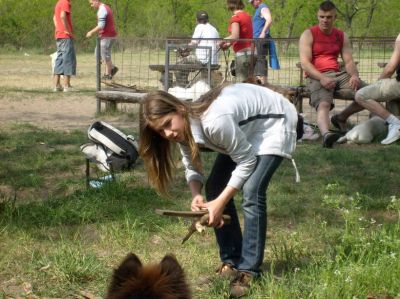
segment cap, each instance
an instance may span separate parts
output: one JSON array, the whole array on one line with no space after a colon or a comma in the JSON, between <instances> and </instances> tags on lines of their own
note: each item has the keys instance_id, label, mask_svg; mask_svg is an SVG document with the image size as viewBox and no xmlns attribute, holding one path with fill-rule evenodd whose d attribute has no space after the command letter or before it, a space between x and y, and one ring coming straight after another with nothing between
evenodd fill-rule
<instances>
[{"instance_id":1,"label":"cap","mask_svg":"<svg viewBox=\"0 0 400 299\"><path fill-rule=\"evenodd\" d=\"M248 0L249 3L251 3L255 0Z\"/></svg>"},{"instance_id":2,"label":"cap","mask_svg":"<svg viewBox=\"0 0 400 299\"><path fill-rule=\"evenodd\" d=\"M208 15L206 11L198 11L196 15L197 20L201 20L208 21Z\"/></svg>"}]
</instances>

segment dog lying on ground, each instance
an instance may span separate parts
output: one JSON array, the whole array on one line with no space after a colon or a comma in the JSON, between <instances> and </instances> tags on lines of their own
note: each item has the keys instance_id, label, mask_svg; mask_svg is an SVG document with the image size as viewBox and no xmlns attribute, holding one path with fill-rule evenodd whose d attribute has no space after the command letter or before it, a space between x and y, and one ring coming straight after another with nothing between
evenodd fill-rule
<instances>
[{"instance_id":1,"label":"dog lying on ground","mask_svg":"<svg viewBox=\"0 0 400 299\"><path fill-rule=\"evenodd\" d=\"M144 266L135 254L130 253L125 258L118 268L114 270L113 276L107 294L106 299L191 299L191 293L185 277L184 271L176 259L173 255L166 255L159 264Z\"/></svg>"},{"instance_id":2,"label":"dog lying on ground","mask_svg":"<svg viewBox=\"0 0 400 299\"><path fill-rule=\"evenodd\" d=\"M386 132L387 132L387 127L384 120L378 116L374 116L367 121L356 126L346 133L346 135L338 139L337 143L347 143L345 142L360 144L364 144L371 143L375 137Z\"/></svg>"}]
</instances>

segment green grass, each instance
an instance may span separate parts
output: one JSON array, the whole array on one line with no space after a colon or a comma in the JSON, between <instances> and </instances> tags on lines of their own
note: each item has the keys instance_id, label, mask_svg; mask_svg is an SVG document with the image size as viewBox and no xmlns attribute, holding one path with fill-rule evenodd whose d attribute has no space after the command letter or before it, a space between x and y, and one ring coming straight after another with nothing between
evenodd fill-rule
<instances>
[{"instance_id":1,"label":"green grass","mask_svg":"<svg viewBox=\"0 0 400 299\"><path fill-rule=\"evenodd\" d=\"M187 273L195 298L227 298L227 281L218 280L208 287L196 287L195 282L199 276L210 274L219 262L218 254L212 231L208 229L204 235L194 235L184 246L180 244L188 226L187 220L160 216L154 213L155 208L176 209L189 209L190 197L182 172L177 173L175 186L171 190L171 199L161 198L148 186L141 162L133 172L118 175L116 182L107 183L100 189L85 189L84 158L79 149L80 144L88 142L84 131L64 132L50 131L27 125L15 125L0 129L0 298L26 296L22 287L23 283L32 284L32 294L41 297L66 297L86 290L99 297L104 295L112 270L129 251L136 253L144 263L157 262L167 253L174 253ZM265 253L264 274L254 286L248 298L366 298L367 294L400 296L400 217L400 187L398 183L400 144L385 146L378 144L359 146L348 145L331 150L322 149L320 143L300 143L294 156L301 175L301 182L296 185L293 167L289 161L284 162L273 178L268 192L268 217L267 248ZM207 171L215 154L209 152L204 159Z\"/></svg>"}]
</instances>

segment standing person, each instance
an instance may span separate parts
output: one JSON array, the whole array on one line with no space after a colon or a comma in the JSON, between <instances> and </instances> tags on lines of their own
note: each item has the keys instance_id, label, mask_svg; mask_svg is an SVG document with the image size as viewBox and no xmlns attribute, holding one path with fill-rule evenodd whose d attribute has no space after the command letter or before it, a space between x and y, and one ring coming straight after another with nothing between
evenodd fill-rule
<instances>
[{"instance_id":1,"label":"standing person","mask_svg":"<svg viewBox=\"0 0 400 299\"><path fill-rule=\"evenodd\" d=\"M236 82L242 82L252 75L250 73L250 63L252 51L251 50L253 34L253 29L251 16L247 12L243 11L244 7L242 0L227 0L227 4L228 10L232 12L233 16L230 18L228 32L231 34L224 39L250 39L230 42L221 41L219 45L224 51L232 45L235 56L235 60Z\"/></svg>"},{"instance_id":2,"label":"standing person","mask_svg":"<svg viewBox=\"0 0 400 299\"><path fill-rule=\"evenodd\" d=\"M389 61L382 72L377 82L361 89L356 93L355 100L359 105L382 118L389 124L388 133L385 139L381 140L381 144L388 145L400 139L400 120L383 107L379 102L384 102L400 98L400 33L396 39L393 53ZM398 74L395 78L391 78L395 72ZM342 121L339 118L338 121Z\"/></svg>"},{"instance_id":3,"label":"standing person","mask_svg":"<svg viewBox=\"0 0 400 299\"><path fill-rule=\"evenodd\" d=\"M101 57L102 61L106 63L106 73L103 77L104 80L111 80L118 70L118 68L112 64L112 59L111 50L117 35L115 28L113 13L110 7L103 3L98 0L89 0L90 5L92 8L97 10L97 18L98 22L96 27L95 27L86 34L86 38L90 38L93 34L97 33L100 38L100 49Z\"/></svg>"},{"instance_id":4,"label":"standing person","mask_svg":"<svg viewBox=\"0 0 400 299\"><path fill-rule=\"evenodd\" d=\"M330 1L325 1L320 4L317 14L318 20L318 24L305 30L300 37L299 45L301 66L308 78L308 86L311 92L310 103L317 111L317 123L323 138L323 147L331 148L341 135L338 133L329 131L329 111L334 108L333 99L333 94L335 90L344 89L349 89L355 91L366 84L360 80L357 68L352 56L352 51L349 39L343 31L334 28L334 24L337 14L335 5ZM332 117L332 123L342 131L346 131L346 121L349 116L364 109L354 101L340 113ZM345 70L340 70L340 66L337 59L340 54L345 64Z\"/></svg>"},{"instance_id":5,"label":"standing person","mask_svg":"<svg viewBox=\"0 0 400 299\"><path fill-rule=\"evenodd\" d=\"M181 101L166 92L161 91L150 93L140 104L140 145L139 150L151 183L160 193L166 193L173 180L175 165L173 159L172 144L177 143L183 156L182 160L186 170L186 178L192 194L191 210L207 209L210 217L209 224L214 227L222 264L217 273L223 277L233 278L230 287L231 296L238 298L247 293L251 279L260 275L265 249L267 219L266 206L266 193L270 180L284 158L290 158L296 146L296 135L297 113L295 107L280 94L261 86L245 83L239 83L231 85L222 85L208 92L195 102ZM218 152L217 156L205 186L206 203L201 192L204 181L200 156L201 149L208 149ZM244 229L242 233L233 197L241 188L243 193L242 207L244 218ZM223 225L222 214L230 215L232 223Z\"/></svg>"},{"instance_id":6,"label":"standing person","mask_svg":"<svg viewBox=\"0 0 400 299\"><path fill-rule=\"evenodd\" d=\"M72 91L72 87L70 82L71 76L76 76L76 57L73 38L73 30L71 14L71 5L70 0L58 0L55 6L53 21L55 28L55 34L57 49L57 55L54 68L54 86L53 91L63 91L65 92ZM60 80L63 74L63 85L62 87Z\"/></svg>"},{"instance_id":7,"label":"standing person","mask_svg":"<svg viewBox=\"0 0 400 299\"><path fill-rule=\"evenodd\" d=\"M257 55L256 53L255 75L264 85L267 81L268 71L268 63L267 56L269 52L269 43L268 39L270 38L270 28L272 24L272 18L270 10L268 6L261 0L248 0L256 10L253 17L253 36L256 40L256 47Z\"/></svg>"}]
</instances>

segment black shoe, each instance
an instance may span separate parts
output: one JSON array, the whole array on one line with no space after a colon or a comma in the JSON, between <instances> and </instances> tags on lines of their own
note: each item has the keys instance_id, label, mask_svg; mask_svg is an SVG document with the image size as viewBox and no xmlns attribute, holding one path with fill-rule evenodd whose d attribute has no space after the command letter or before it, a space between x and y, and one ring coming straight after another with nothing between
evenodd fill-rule
<instances>
[{"instance_id":1,"label":"black shoe","mask_svg":"<svg viewBox=\"0 0 400 299\"><path fill-rule=\"evenodd\" d=\"M340 121L338 119L338 115L336 114L331 117L331 121L332 125L336 128L342 133L346 133L348 131L345 129L343 130L340 125Z\"/></svg>"},{"instance_id":2,"label":"black shoe","mask_svg":"<svg viewBox=\"0 0 400 299\"><path fill-rule=\"evenodd\" d=\"M112 80L112 76L107 74L105 74L102 76L102 80Z\"/></svg>"},{"instance_id":3,"label":"black shoe","mask_svg":"<svg viewBox=\"0 0 400 299\"><path fill-rule=\"evenodd\" d=\"M323 135L323 147L328 148L332 148L334 143L341 137L341 134L334 132L328 132Z\"/></svg>"},{"instance_id":4,"label":"black shoe","mask_svg":"<svg viewBox=\"0 0 400 299\"><path fill-rule=\"evenodd\" d=\"M114 66L113 67L111 71L111 76L113 77L118 71L119 70L118 67Z\"/></svg>"}]
</instances>

